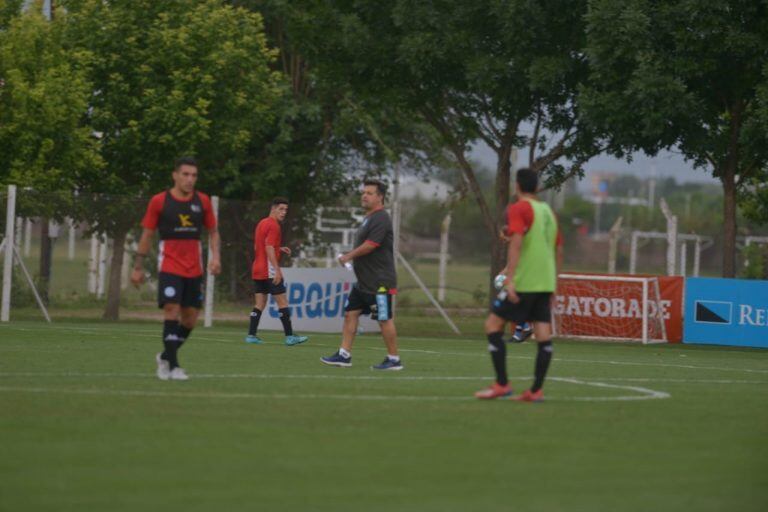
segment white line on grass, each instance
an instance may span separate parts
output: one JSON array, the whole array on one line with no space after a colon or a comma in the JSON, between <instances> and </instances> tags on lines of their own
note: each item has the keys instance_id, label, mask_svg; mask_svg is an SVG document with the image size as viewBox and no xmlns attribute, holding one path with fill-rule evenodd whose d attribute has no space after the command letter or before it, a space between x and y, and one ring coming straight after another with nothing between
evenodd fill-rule
<instances>
[{"instance_id":1,"label":"white line on grass","mask_svg":"<svg viewBox=\"0 0 768 512\"><path fill-rule=\"evenodd\" d=\"M603 388L609 388L633 391L642 394L638 396L634 395L629 396L611 397L570 397L569 400L578 401L627 401L636 400L659 399L664 399L672 397L669 393L636 386L626 386L597 382L586 381L570 378L566 378L550 377L550 380Z\"/></svg>"},{"instance_id":2,"label":"white line on grass","mask_svg":"<svg viewBox=\"0 0 768 512\"><path fill-rule=\"evenodd\" d=\"M400 395L330 394L297 394L275 393L225 393L217 392L211 393L126 390L46 388L47 387L18 387L0 386L0 392L14 393L59 394L154 397L203 398L231 399L235 398L252 399L302 399L319 400L323 399L336 400L379 401L471 401L476 399L471 396ZM562 396L548 396L546 401L591 401L598 402L621 401L632 401L670 398L670 394L641 387L613 385L604 383L581 381L574 379L553 378L550 380L559 380L575 384L632 391L642 393L638 395L618 396L578 396L574 397Z\"/></svg>"},{"instance_id":3,"label":"white line on grass","mask_svg":"<svg viewBox=\"0 0 768 512\"><path fill-rule=\"evenodd\" d=\"M329 370L333 373L313 374L246 374L242 373L222 374L193 374L194 379L252 379L256 380L289 379L351 380L376 381L380 380L413 381L482 381L488 379L488 375L472 376L406 375L345 375L341 374L344 370ZM0 372L0 377L46 377L99 378L153 378L155 373L77 372ZM654 378L610 377L600 377L601 381L624 382L671 383L696 384L744 384L753 385L768 384L768 381L754 380L709 379ZM509 380L529 380L531 376L510 376ZM550 377L550 380L567 379L582 379L577 377Z\"/></svg>"},{"instance_id":4,"label":"white line on grass","mask_svg":"<svg viewBox=\"0 0 768 512\"><path fill-rule=\"evenodd\" d=\"M75 389L36 387L18 387L2 386L0 392L52 393L97 395L142 396L152 397L157 396L191 397L200 398L225 398L320 399L383 400L431 401L438 400L471 400L473 397L455 396L385 395L368 395L350 394L346 395L328 394L212 393L148 391L133 390ZM671 398L669 393L636 386L630 386L589 381L574 378L553 377L549 380L594 387L623 390L638 393L640 395L614 396L548 396L547 401L630 401ZM444 380L478 380L482 377L456 376L431 377L427 376L359 376L244 374L229 374L219 375L209 374L194 376L198 378L261 378L265 379L286 378L290 379L307 378L319 378L333 380ZM75 373L45 374L27 372L15 374L1 373L0 376L49 376L100 377L139 376L147 379L150 374L79 374ZM527 380L529 377L513 377L512 380Z\"/></svg>"},{"instance_id":5,"label":"white line on grass","mask_svg":"<svg viewBox=\"0 0 768 512\"><path fill-rule=\"evenodd\" d=\"M593 364L602 364L622 366L638 366L661 367L689 369L697 370L728 371L763 374L768 374L768 369L757 369L703 366L661 363L638 362L606 360L577 359L558 357L557 360L563 362ZM400 352L413 352L434 355L469 357L487 357L487 353L481 350L476 353L441 351L434 351L418 349L406 349L401 348ZM111 330L106 330L98 328L80 327L59 327L57 328L88 334L94 334L100 330L114 337L119 337ZM232 343L237 341L233 338L215 338L197 335L192 338L203 341L211 341L227 343ZM370 347L361 345L354 348L366 350L385 351L384 347ZM131 336L156 337L156 334L140 334L140 332L154 332L152 331L132 331ZM534 356L523 356L507 355L510 359L533 360ZM336 345L330 345L310 342L311 346L336 348ZM10 330L27 330L26 328L14 327L6 327Z\"/></svg>"}]
</instances>

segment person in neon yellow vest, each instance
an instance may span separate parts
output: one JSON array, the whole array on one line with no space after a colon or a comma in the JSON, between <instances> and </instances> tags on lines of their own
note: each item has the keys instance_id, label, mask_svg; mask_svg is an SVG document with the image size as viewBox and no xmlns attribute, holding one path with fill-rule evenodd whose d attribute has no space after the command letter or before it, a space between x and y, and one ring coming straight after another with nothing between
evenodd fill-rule
<instances>
[{"instance_id":1,"label":"person in neon yellow vest","mask_svg":"<svg viewBox=\"0 0 768 512\"><path fill-rule=\"evenodd\" d=\"M511 399L526 402L537 402L543 400L543 383L553 355L551 316L551 301L557 285L557 275L562 259L562 240L555 215L547 204L537 198L538 176L536 172L526 167L517 171L516 180L517 201L507 207L507 234L509 241L506 266L502 272L507 277L504 286L493 303L485 324L488 346L496 376L495 382L487 388L474 393L477 398L488 399L512 396L512 389L508 381L506 363L506 348L503 336L505 326L509 321L521 325L529 320L533 323L533 330L537 343L537 352L533 386Z\"/></svg>"}]
</instances>

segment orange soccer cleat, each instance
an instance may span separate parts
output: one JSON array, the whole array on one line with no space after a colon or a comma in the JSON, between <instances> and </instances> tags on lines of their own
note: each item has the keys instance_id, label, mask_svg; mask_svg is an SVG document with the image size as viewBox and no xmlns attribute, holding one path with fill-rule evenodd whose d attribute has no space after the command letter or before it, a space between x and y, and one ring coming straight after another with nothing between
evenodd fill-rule
<instances>
[{"instance_id":1,"label":"orange soccer cleat","mask_svg":"<svg viewBox=\"0 0 768 512\"><path fill-rule=\"evenodd\" d=\"M475 393L475 397L479 399L494 399L500 397L510 396L512 393L512 388L508 385L501 385L495 382L492 385L486 388Z\"/></svg>"},{"instance_id":2,"label":"orange soccer cleat","mask_svg":"<svg viewBox=\"0 0 768 512\"><path fill-rule=\"evenodd\" d=\"M544 400L543 394L543 390L539 389L538 391L534 392L529 389L518 395L514 396L509 399L522 402L540 402Z\"/></svg>"}]
</instances>

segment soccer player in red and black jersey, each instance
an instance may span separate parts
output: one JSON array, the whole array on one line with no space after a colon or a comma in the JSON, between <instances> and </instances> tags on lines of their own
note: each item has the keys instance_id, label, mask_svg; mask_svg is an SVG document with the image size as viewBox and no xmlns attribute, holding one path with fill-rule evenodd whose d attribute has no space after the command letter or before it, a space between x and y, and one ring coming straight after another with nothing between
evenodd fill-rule
<instances>
[{"instance_id":1,"label":"soccer player in red and black jersey","mask_svg":"<svg viewBox=\"0 0 768 512\"><path fill-rule=\"evenodd\" d=\"M138 246L131 281L138 287L144 280L143 261L149 250L155 231L160 231L160 240L158 270L158 303L164 314L163 341L164 351L156 356L158 378L162 380L188 380L186 373L179 365L177 353L179 349L188 338L196 323L203 300L202 285L203 272L201 235L204 228L208 230L212 256L208 264L208 271L214 275L220 274L220 243L216 219L208 196L194 189L198 176L198 165L192 157L184 157L177 160L172 174L174 185L171 189L157 194L151 199L142 222L143 231Z\"/></svg>"},{"instance_id":2,"label":"soccer player in red and black jersey","mask_svg":"<svg viewBox=\"0 0 768 512\"><path fill-rule=\"evenodd\" d=\"M271 294L278 305L278 309L285 336L285 344L291 346L306 342L309 337L296 335L293 333L283 275L279 265L281 254L291 255L290 248L281 246L282 240L281 224L284 220L288 211L288 200L283 197L277 197L272 200L270 208L270 214L259 222L254 233L254 261L252 267L252 275L254 286L254 307L250 315L250 321L248 334L245 339L246 343L259 344L264 343L257 335L259 322L267 303L267 297Z\"/></svg>"}]
</instances>

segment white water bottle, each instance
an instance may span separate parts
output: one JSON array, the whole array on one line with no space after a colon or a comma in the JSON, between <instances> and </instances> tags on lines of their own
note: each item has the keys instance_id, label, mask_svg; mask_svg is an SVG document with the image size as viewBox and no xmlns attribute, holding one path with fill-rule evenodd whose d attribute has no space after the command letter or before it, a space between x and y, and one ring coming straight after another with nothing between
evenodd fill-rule
<instances>
[{"instance_id":1,"label":"white water bottle","mask_svg":"<svg viewBox=\"0 0 768 512\"><path fill-rule=\"evenodd\" d=\"M352 271L353 270L353 266L351 262L348 261L348 262L343 263L344 269L345 267L348 271ZM337 262L343 256L340 252L336 256Z\"/></svg>"}]
</instances>

